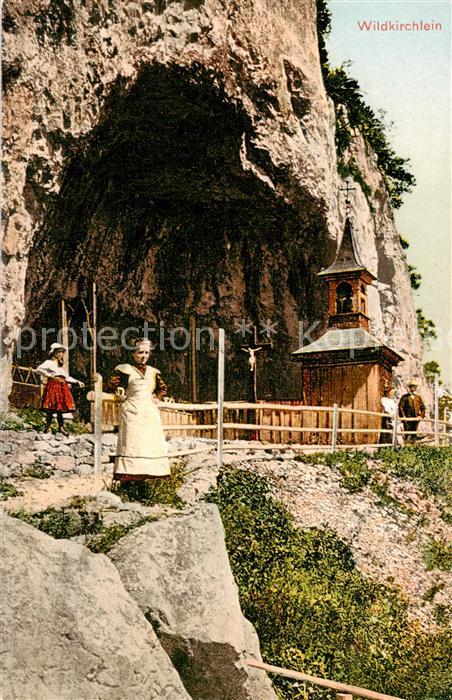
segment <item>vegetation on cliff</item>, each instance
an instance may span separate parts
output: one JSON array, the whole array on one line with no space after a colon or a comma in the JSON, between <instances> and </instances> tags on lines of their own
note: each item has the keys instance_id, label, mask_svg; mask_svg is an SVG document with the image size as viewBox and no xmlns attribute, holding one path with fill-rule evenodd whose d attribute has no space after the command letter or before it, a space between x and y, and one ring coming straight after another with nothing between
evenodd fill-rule
<instances>
[{"instance_id":1,"label":"vegetation on cliff","mask_svg":"<svg viewBox=\"0 0 452 700\"><path fill-rule=\"evenodd\" d=\"M240 592L243 613L254 623L259 636L263 657L266 662L404 697L408 700L445 700L450 691L447 668L448 631L442 627L434 634L427 634L408 618L406 603L396 590L365 578L356 568L350 550L332 531L315 529L307 530L297 529L284 506L271 498L266 481L252 472L230 470L222 474L217 491L210 494L208 499L220 506L231 564ZM331 692L318 688L304 687L277 676L274 682L282 698L332 698Z\"/></svg>"},{"instance_id":2,"label":"vegetation on cliff","mask_svg":"<svg viewBox=\"0 0 452 700\"><path fill-rule=\"evenodd\" d=\"M409 172L409 160L399 157L390 146L386 132L387 128L381 115L377 116L364 100L361 88L357 80L348 75L346 65L334 68L330 67L326 43L326 39L331 29L331 16L328 6L327 0L317 0L317 24L320 58L325 87L328 94L335 104L336 116L336 144L340 167L350 175L361 185L356 172L357 168L352 158L345 156L352 142L356 128L377 156L378 167L384 178L392 206L396 209L402 205L402 194L411 191L416 183L414 176ZM364 193L368 196L364 188Z\"/></svg>"},{"instance_id":3,"label":"vegetation on cliff","mask_svg":"<svg viewBox=\"0 0 452 700\"><path fill-rule=\"evenodd\" d=\"M452 447L435 448L423 445L406 447L402 450L394 450L390 448L383 448L372 458L360 451L344 451L333 453L300 454L295 457L296 461L314 464L325 464L339 472L342 478L342 486L352 493L362 491L367 485L386 504L390 503L407 511L406 507L390 496L387 489L386 477L395 477L414 483L426 498L434 497L444 522L452 523L452 473L450 466L452 459Z\"/></svg>"}]
</instances>

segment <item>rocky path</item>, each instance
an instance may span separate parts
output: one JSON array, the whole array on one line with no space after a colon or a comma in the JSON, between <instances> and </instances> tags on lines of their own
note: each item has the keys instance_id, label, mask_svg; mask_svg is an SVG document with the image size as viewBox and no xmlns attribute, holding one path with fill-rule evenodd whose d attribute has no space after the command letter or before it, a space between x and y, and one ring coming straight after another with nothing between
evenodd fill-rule
<instances>
[{"instance_id":1,"label":"rocky path","mask_svg":"<svg viewBox=\"0 0 452 700\"><path fill-rule=\"evenodd\" d=\"M32 478L13 479L12 482L22 495L9 499L2 504L7 512L12 512L23 509L29 512L34 512L52 507L60 507L71 498L75 496L86 497L95 496L99 491L104 490L111 481L111 477L107 474L78 476L74 474L63 478L36 479Z\"/></svg>"}]
</instances>

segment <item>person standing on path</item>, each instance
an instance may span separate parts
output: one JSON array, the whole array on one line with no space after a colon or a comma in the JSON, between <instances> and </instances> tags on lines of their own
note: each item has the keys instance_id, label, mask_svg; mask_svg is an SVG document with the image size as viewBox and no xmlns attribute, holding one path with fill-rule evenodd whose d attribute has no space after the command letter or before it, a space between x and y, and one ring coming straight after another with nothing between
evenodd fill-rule
<instances>
[{"instance_id":1,"label":"person standing on path","mask_svg":"<svg viewBox=\"0 0 452 700\"><path fill-rule=\"evenodd\" d=\"M425 417L426 412L425 405L421 396L416 393L419 383L416 379L411 379L408 384L409 391L400 398L399 405L399 415L403 423L404 431L409 433L418 431L419 422ZM416 442L418 436L409 434L404 437L406 443Z\"/></svg>"},{"instance_id":2,"label":"person standing on path","mask_svg":"<svg viewBox=\"0 0 452 700\"><path fill-rule=\"evenodd\" d=\"M382 419L382 430L393 430L394 425L394 421L397 415L397 403L394 390L391 386L385 386L384 390L384 394L381 400L381 404L383 411L386 415ZM392 433L385 432L381 432L379 442L381 444L392 444Z\"/></svg>"},{"instance_id":3,"label":"person standing on path","mask_svg":"<svg viewBox=\"0 0 452 700\"><path fill-rule=\"evenodd\" d=\"M113 478L123 482L140 480L171 475L165 437L161 423L159 410L154 397L162 399L166 392L166 386L161 378L159 370L147 364L151 351L151 342L146 339L137 339L134 344L130 363L117 365L110 384L122 401L116 454Z\"/></svg>"},{"instance_id":4,"label":"person standing on path","mask_svg":"<svg viewBox=\"0 0 452 700\"><path fill-rule=\"evenodd\" d=\"M36 371L45 383L41 406L42 410L46 412L46 421L44 431L46 433L50 431L54 413L56 413L59 432L64 435L68 434L64 427L64 413L72 412L76 410L75 403L69 385L74 384L84 388L84 383L70 376L64 366L64 354L68 351L66 347L58 343L52 343L48 359L37 367Z\"/></svg>"}]
</instances>

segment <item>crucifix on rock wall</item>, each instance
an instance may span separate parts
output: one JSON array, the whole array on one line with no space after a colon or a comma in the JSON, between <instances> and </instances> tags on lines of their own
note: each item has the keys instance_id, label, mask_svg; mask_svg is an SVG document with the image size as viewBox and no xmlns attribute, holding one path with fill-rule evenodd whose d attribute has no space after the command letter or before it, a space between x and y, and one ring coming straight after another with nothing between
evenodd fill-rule
<instances>
[{"instance_id":1,"label":"crucifix on rock wall","mask_svg":"<svg viewBox=\"0 0 452 700\"><path fill-rule=\"evenodd\" d=\"M258 334L256 326L253 326L253 340L247 345L241 346L241 350L248 353L248 360L250 376L250 392L253 403L257 403L257 362L256 357L257 353L273 348L273 345L271 341L259 341Z\"/></svg>"},{"instance_id":2,"label":"crucifix on rock wall","mask_svg":"<svg viewBox=\"0 0 452 700\"><path fill-rule=\"evenodd\" d=\"M350 213L351 206L351 202L349 196L350 192L355 191L356 188L351 186L350 182L347 178L345 185L345 187L340 188L340 192L344 192L345 193L346 215L348 216Z\"/></svg>"}]
</instances>

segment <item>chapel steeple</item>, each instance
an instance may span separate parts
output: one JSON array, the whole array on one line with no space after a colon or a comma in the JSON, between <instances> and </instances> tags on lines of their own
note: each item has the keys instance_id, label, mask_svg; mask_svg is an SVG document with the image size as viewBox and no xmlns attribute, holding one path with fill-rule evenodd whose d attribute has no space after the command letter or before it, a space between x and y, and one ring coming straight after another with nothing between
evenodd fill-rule
<instances>
[{"instance_id":1,"label":"chapel steeple","mask_svg":"<svg viewBox=\"0 0 452 700\"><path fill-rule=\"evenodd\" d=\"M346 328L356 328L360 327L368 331L369 327L367 292L367 285L377 278L361 263L356 250L353 234L353 227L349 216L347 214L342 239L335 260L329 267L318 273L328 283L328 327L337 329Z\"/></svg>"}]
</instances>

